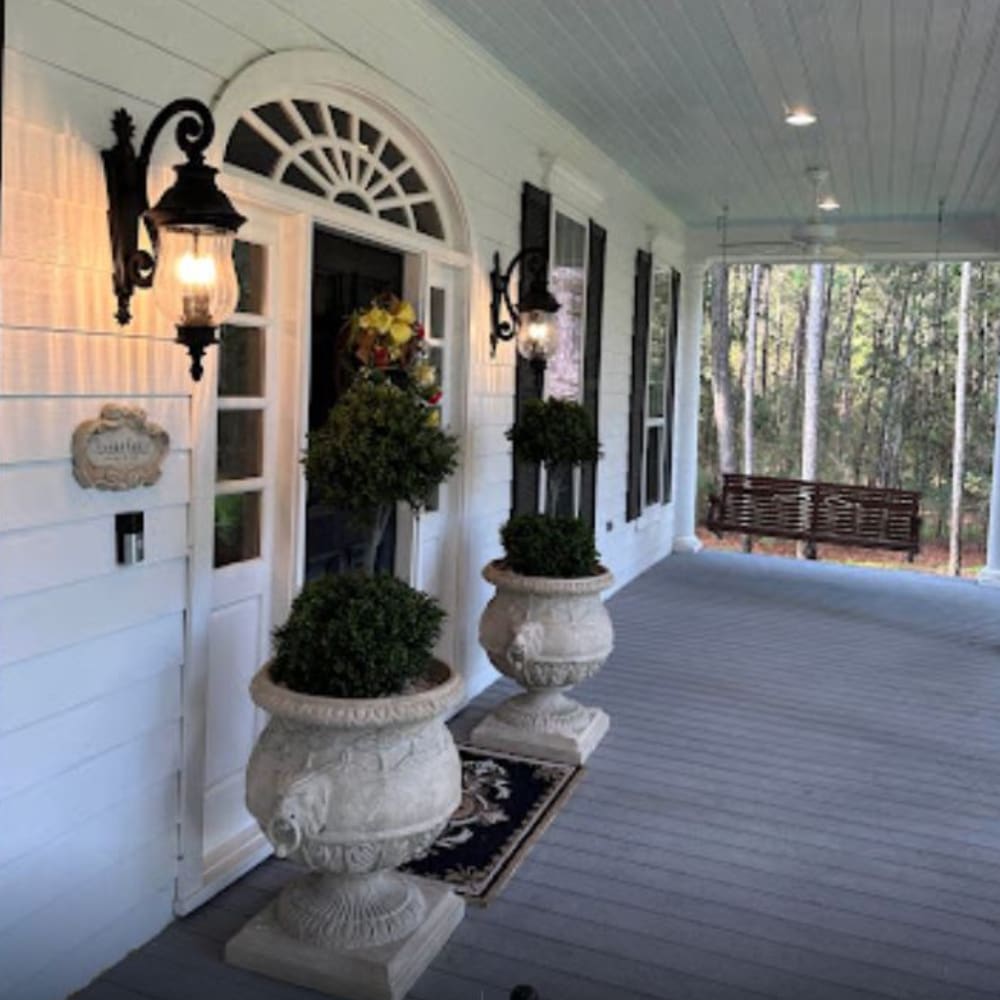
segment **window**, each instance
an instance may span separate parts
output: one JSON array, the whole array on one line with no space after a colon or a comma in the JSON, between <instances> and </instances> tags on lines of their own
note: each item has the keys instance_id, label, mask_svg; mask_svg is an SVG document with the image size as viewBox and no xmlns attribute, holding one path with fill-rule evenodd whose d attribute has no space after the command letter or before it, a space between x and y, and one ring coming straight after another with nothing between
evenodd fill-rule
<instances>
[{"instance_id":1,"label":"window","mask_svg":"<svg viewBox=\"0 0 1000 1000\"><path fill-rule=\"evenodd\" d=\"M632 370L629 424L629 454L626 520L634 520L645 507L670 502L672 487L671 478L674 386L677 339L677 300L680 279L678 273L664 267L654 271L652 255L641 249L636 255L632 353Z\"/></svg>"},{"instance_id":2,"label":"window","mask_svg":"<svg viewBox=\"0 0 1000 1000\"><path fill-rule=\"evenodd\" d=\"M550 289L562 306L556 317L559 334L558 346L546 369L546 395L562 399L582 401L587 261L587 228L571 217L557 211L554 218L553 247L550 281Z\"/></svg>"},{"instance_id":3,"label":"window","mask_svg":"<svg viewBox=\"0 0 1000 1000\"><path fill-rule=\"evenodd\" d=\"M449 289L433 283L429 286L428 307L425 330L429 361L435 371L439 386L446 394L449 386L448 373L446 366L447 331L449 322ZM440 486L435 486L426 508L430 513L440 509ZM445 426L447 420L440 404L433 407L438 422ZM450 398L446 397L446 401L450 403Z\"/></svg>"},{"instance_id":4,"label":"window","mask_svg":"<svg viewBox=\"0 0 1000 1000\"><path fill-rule=\"evenodd\" d=\"M646 396L644 438L643 485L642 493L644 506L661 503L668 499L665 480L666 441L670 423L667 416L672 322L673 309L672 296L672 273L668 270L656 270L653 276L651 296L646 373Z\"/></svg>"},{"instance_id":5,"label":"window","mask_svg":"<svg viewBox=\"0 0 1000 1000\"><path fill-rule=\"evenodd\" d=\"M544 395L584 403L584 352L586 324L587 260L587 227L572 217L556 210L553 221L550 289L562 306L555 318L559 333L556 351L546 366ZM575 468L569 490L564 488L557 504L557 514L577 516L580 506L580 470ZM546 478L543 468L540 481L540 507L544 507L546 492Z\"/></svg>"},{"instance_id":6,"label":"window","mask_svg":"<svg viewBox=\"0 0 1000 1000\"><path fill-rule=\"evenodd\" d=\"M218 568L257 558L261 555L262 497L264 486L264 419L266 403L266 375L265 352L267 332L265 314L269 307L266 298L266 246L238 240L234 248L234 258L240 278L241 295L238 310L220 332L218 379L214 566Z\"/></svg>"},{"instance_id":7,"label":"window","mask_svg":"<svg viewBox=\"0 0 1000 1000\"><path fill-rule=\"evenodd\" d=\"M587 223L562 210L553 211L551 194L526 182L522 190L521 247L538 247L549 261L550 289L562 305L557 317L560 343L556 354L547 364L544 386L538 383L528 362L519 357L516 362L515 393L515 414L519 418L530 401L544 395L580 401L598 426L600 385L601 333L604 293L605 230L591 219ZM596 520L597 463L590 463L574 473L572 490L563 490L557 513L581 516L592 527ZM514 459L512 481L512 513L533 513L542 509L545 492L544 478L533 464Z\"/></svg>"}]
</instances>

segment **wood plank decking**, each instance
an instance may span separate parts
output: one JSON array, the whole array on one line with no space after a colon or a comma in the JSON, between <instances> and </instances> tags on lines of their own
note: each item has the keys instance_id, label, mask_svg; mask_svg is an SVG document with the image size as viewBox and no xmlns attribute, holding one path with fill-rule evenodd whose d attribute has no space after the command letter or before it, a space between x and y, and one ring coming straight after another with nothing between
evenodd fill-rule
<instances>
[{"instance_id":1,"label":"wood plank decking","mask_svg":"<svg viewBox=\"0 0 1000 1000\"><path fill-rule=\"evenodd\" d=\"M630 1000L634 998L852 1000L878 997L971 1000L1000 997L1000 591L910 574L863 571L763 557L707 553L667 560L612 599L618 645L611 663L579 693L609 711L613 726L573 797L500 897L487 909L473 908L443 954L410 994L417 1000L502 1000L516 982L534 983L545 1000ZM82 1000L308 999L316 994L227 967L221 961L222 944L294 873L287 865L271 861L112 969L80 996ZM511 690L505 682L488 691L456 722L460 731Z\"/></svg>"}]
</instances>

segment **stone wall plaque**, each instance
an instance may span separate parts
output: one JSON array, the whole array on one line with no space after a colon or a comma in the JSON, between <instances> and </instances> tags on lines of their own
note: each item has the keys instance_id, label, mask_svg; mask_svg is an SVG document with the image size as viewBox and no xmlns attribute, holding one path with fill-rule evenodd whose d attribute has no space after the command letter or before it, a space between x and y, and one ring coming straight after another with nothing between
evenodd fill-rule
<instances>
[{"instance_id":1,"label":"stone wall plaque","mask_svg":"<svg viewBox=\"0 0 1000 1000\"><path fill-rule=\"evenodd\" d=\"M163 461L169 449L169 436L163 428L148 420L145 410L135 406L109 403L102 407L98 418L85 421L74 430L72 441L73 471L75 479L82 487L118 491L153 485L160 479Z\"/></svg>"}]
</instances>

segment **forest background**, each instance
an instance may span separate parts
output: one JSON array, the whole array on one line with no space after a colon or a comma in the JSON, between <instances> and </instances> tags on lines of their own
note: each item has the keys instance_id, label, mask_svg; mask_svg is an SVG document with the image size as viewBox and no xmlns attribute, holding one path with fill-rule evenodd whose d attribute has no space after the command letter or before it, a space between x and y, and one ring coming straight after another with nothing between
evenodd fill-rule
<instances>
[{"instance_id":1,"label":"forest background","mask_svg":"<svg viewBox=\"0 0 1000 1000\"><path fill-rule=\"evenodd\" d=\"M699 512L705 513L708 495L720 484L722 471L749 471L762 474L919 490L922 495L923 537L917 568L973 575L983 563L990 488L1000 348L1000 264L912 263L714 266L706 283L699 452ZM822 546L820 558L874 564L907 565L897 554ZM754 548L794 555L794 543L763 542ZM727 535L725 546L740 547L741 539ZM702 532L706 544L718 546L715 536Z\"/></svg>"}]
</instances>

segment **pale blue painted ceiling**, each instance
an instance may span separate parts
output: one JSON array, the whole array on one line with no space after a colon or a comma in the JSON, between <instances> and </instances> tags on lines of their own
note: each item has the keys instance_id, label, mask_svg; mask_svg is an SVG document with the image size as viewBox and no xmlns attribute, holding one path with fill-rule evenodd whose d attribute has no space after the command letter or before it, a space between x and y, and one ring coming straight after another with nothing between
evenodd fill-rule
<instances>
[{"instance_id":1,"label":"pale blue painted ceiling","mask_svg":"<svg viewBox=\"0 0 1000 1000\"><path fill-rule=\"evenodd\" d=\"M1000 0L426 0L694 226L709 226L727 202L735 225L752 220L788 223L810 214L812 198L806 166L826 167L842 207L840 219L932 219L943 196L950 216L992 217L1000 198ZM784 107L801 103L814 107L820 122L809 129L794 129L784 123Z\"/></svg>"}]
</instances>

